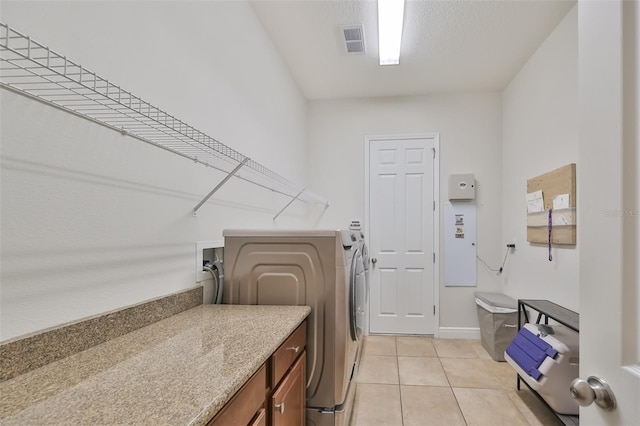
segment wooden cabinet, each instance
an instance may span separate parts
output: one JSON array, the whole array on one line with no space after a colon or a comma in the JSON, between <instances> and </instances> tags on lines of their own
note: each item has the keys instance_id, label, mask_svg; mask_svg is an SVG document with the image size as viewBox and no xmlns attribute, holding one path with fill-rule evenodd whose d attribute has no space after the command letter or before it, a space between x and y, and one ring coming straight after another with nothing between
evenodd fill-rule
<instances>
[{"instance_id":1,"label":"wooden cabinet","mask_svg":"<svg viewBox=\"0 0 640 426\"><path fill-rule=\"evenodd\" d=\"M271 387L269 402L269 426L296 426L305 424L306 380L306 323L302 323L276 351L270 359Z\"/></svg>"},{"instance_id":2,"label":"wooden cabinet","mask_svg":"<svg viewBox=\"0 0 640 426\"><path fill-rule=\"evenodd\" d=\"M252 422L251 421L250 426L267 426L267 418L266 409L262 408L256 415Z\"/></svg>"},{"instance_id":3,"label":"wooden cabinet","mask_svg":"<svg viewBox=\"0 0 640 426\"><path fill-rule=\"evenodd\" d=\"M289 337L274 353L270 359L272 376L271 374L271 385L274 389L276 386L287 372L292 366L294 362L300 355L304 351L306 343L306 323L302 323Z\"/></svg>"},{"instance_id":4,"label":"wooden cabinet","mask_svg":"<svg viewBox=\"0 0 640 426\"><path fill-rule=\"evenodd\" d=\"M305 424L306 378L306 322L303 322L287 339L216 415L206 426L299 426Z\"/></svg>"},{"instance_id":5,"label":"wooden cabinet","mask_svg":"<svg viewBox=\"0 0 640 426\"><path fill-rule=\"evenodd\" d=\"M285 375L283 379L271 396L271 405L272 409L271 422L271 426L290 426L305 425L305 418L306 374L306 350L297 360L289 372Z\"/></svg>"},{"instance_id":6,"label":"wooden cabinet","mask_svg":"<svg viewBox=\"0 0 640 426\"><path fill-rule=\"evenodd\" d=\"M267 370L266 365L262 365L261 367L243 386L221 410L208 424L208 426L219 426L261 424L253 422L255 418L260 411L264 411L265 399L265 392L267 381Z\"/></svg>"}]
</instances>

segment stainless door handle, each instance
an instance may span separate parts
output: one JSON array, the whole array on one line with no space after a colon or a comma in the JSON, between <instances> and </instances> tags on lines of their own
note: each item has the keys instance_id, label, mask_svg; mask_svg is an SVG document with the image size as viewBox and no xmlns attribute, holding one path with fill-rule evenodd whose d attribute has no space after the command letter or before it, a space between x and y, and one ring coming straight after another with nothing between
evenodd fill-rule
<instances>
[{"instance_id":1,"label":"stainless door handle","mask_svg":"<svg viewBox=\"0 0 640 426\"><path fill-rule=\"evenodd\" d=\"M608 384L603 380L595 376L591 376L586 380L578 378L573 381L570 386L570 393L580 406L588 406L593 402L606 411L611 411L615 409L616 405L614 394Z\"/></svg>"},{"instance_id":2,"label":"stainless door handle","mask_svg":"<svg viewBox=\"0 0 640 426\"><path fill-rule=\"evenodd\" d=\"M378 263L377 262L377 258L371 258L371 262L374 264Z\"/></svg>"},{"instance_id":3,"label":"stainless door handle","mask_svg":"<svg viewBox=\"0 0 640 426\"><path fill-rule=\"evenodd\" d=\"M276 404L274 408L281 413L284 414L285 408L285 403L283 402L279 404Z\"/></svg>"},{"instance_id":4,"label":"stainless door handle","mask_svg":"<svg viewBox=\"0 0 640 426\"><path fill-rule=\"evenodd\" d=\"M300 346L296 346L294 347L290 347L286 349L289 350L290 350L294 352L294 353L298 353L300 349Z\"/></svg>"}]
</instances>

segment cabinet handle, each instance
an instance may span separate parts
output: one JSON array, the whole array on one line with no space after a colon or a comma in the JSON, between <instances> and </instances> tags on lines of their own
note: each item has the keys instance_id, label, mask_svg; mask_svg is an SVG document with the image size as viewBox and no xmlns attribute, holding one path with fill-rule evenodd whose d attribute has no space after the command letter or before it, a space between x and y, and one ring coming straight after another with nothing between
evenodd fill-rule
<instances>
[{"instance_id":1,"label":"cabinet handle","mask_svg":"<svg viewBox=\"0 0 640 426\"><path fill-rule=\"evenodd\" d=\"M280 413L284 414L285 408L285 403L283 402L279 404L276 404L275 406L275 410L279 411Z\"/></svg>"},{"instance_id":2,"label":"cabinet handle","mask_svg":"<svg viewBox=\"0 0 640 426\"><path fill-rule=\"evenodd\" d=\"M287 348L287 350L290 350L294 352L294 353L298 353L300 349L300 346L297 346L293 347Z\"/></svg>"}]
</instances>

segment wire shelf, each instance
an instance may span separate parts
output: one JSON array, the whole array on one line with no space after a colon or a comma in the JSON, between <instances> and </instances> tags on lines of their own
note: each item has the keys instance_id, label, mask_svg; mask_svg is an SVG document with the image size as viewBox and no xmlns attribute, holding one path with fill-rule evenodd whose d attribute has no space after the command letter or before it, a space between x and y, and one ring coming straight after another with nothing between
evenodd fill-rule
<instances>
[{"instance_id":1,"label":"wire shelf","mask_svg":"<svg viewBox=\"0 0 640 426\"><path fill-rule=\"evenodd\" d=\"M228 173L222 184L233 176L292 198L285 208L294 200L328 204L327 200L287 179L211 137L99 75L70 60L27 36L0 22L0 85L5 88L41 101L108 127L204 165ZM218 189L220 185L195 208L194 212Z\"/></svg>"}]
</instances>

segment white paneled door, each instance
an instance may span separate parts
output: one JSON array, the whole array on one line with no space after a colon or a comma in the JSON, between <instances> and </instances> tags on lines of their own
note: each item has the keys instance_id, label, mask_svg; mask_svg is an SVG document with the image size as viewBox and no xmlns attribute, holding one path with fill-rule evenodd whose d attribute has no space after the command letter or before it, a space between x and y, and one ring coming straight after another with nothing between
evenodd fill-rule
<instances>
[{"instance_id":1,"label":"white paneled door","mask_svg":"<svg viewBox=\"0 0 640 426\"><path fill-rule=\"evenodd\" d=\"M370 333L415 334L434 334L435 304L434 300L435 268L434 258L436 248L434 226L436 190L434 175L436 161L437 135L428 137L404 138L368 138L368 217L370 258L372 263L370 273Z\"/></svg>"},{"instance_id":2,"label":"white paneled door","mask_svg":"<svg viewBox=\"0 0 640 426\"><path fill-rule=\"evenodd\" d=\"M577 230L580 267L580 377L592 386L596 377L608 383L616 401L613 409L608 410L592 398L597 395L581 382L579 395L584 405L580 410L580 425L640 425L640 264L640 192L638 184L640 157L640 125L638 119L640 112L640 2L612 0L608 1L580 1L578 5L579 25L579 82L580 116L579 164L582 171L579 176L579 207L581 212Z\"/></svg>"}]
</instances>

